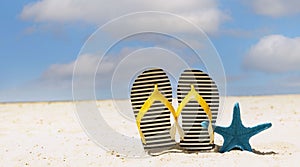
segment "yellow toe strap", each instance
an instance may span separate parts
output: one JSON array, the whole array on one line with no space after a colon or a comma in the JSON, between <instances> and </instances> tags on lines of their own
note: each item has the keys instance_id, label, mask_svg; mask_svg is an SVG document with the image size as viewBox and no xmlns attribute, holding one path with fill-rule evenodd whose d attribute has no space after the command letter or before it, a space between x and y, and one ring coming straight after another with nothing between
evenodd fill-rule
<instances>
[{"instance_id":1,"label":"yellow toe strap","mask_svg":"<svg viewBox=\"0 0 300 167\"><path fill-rule=\"evenodd\" d=\"M173 115L175 118L176 113L171 103L162 95L158 89L157 83L156 85L155 83L154 89L152 93L149 97L144 103L139 111L139 112L136 118L136 122L138 129L139 133L143 143L146 144L145 136L143 134L140 127L141 120L146 113L150 108L154 101L159 101L163 103L169 110ZM175 121L177 122L177 118Z\"/></svg>"},{"instance_id":2,"label":"yellow toe strap","mask_svg":"<svg viewBox=\"0 0 300 167\"><path fill-rule=\"evenodd\" d=\"M178 117L183 109L190 100L193 99L197 100L197 101L199 104L201 106L208 117L209 121L208 130L210 137L210 143L213 144L214 140L214 135L212 125L212 114L210 108L206 102L199 93L195 90L194 85L191 85L191 89L190 91L185 97L179 105L177 109L176 116L177 117Z\"/></svg>"}]
</instances>

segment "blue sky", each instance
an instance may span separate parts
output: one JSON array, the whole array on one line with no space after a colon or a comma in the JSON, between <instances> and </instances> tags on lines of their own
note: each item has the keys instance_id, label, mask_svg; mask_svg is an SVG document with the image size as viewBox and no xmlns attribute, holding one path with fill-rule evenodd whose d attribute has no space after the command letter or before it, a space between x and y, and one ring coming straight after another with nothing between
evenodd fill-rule
<instances>
[{"instance_id":1,"label":"blue sky","mask_svg":"<svg viewBox=\"0 0 300 167\"><path fill-rule=\"evenodd\" d=\"M300 11L298 0L255 0L251 1L241 0L230 0L226 1L208 0L199 1L193 0L187 1L177 0L169 4L161 0L145 1L131 0L123 1L91 0L87 1L77 0L60 1L56 0L43 0L39 1L1 1L1 9L0 54L1 58L0 65L1 70L0 101L33 101L56 100L72 100L72 69L77 56L88 37L100 26L112 19L131 12L153 10L174 13L183 17L201 27L205 31L217 50L222 60L226 74L227 82L227 95L247 95L300 94L300 25L299 21ZM135 43L131 41L131 49L135 47ZM94 59L87 56L88 62ZM122 51L126 54L130 52Z\"/></svg>"}]
</instances>

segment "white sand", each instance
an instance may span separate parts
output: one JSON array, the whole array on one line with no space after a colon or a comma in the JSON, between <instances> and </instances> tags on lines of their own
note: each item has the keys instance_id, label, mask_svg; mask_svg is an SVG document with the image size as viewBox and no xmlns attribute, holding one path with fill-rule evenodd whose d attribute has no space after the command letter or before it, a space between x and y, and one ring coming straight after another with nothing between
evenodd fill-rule
<instances>
[{"instance_id":1,"label":"white sand","mask_svg":"<svg viewBox=\"0 0 300 167\"><path fill-rule=\"evenodd\" d=\"M240 102L242 119L245 126L253 126L261 123L270 122L274 125L269 129L251 138L250 143L257 154L244 151L233 151L222 154L220 153L201 153L195 154L173 153L169 153L154 157L137 159L135 158L122 157L117 153L104 150L92 142L83 131L74 113L74 105L70 102L52 102L30 103L6 103L0 104L0 166L105 166L212 166L300 166L300 95L292 95L288 96L244 97L230 97L226 99L225 110L217 124L226 126L230 124L232 113L232 108L235 102ZM109 110L112 105L110 100L101 102ZM216 144L221 145L222 141L221 137L216 135ZM120 127L120 133L124 133L124 127ZM129 134L137 131L128 129Z\"/></svg>"}]
</instances>

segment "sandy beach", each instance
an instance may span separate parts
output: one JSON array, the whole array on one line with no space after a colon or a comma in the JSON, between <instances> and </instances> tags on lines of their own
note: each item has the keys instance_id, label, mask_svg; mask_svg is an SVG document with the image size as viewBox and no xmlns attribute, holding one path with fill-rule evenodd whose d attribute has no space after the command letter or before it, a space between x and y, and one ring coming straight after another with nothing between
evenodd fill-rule
<instances>
[{"instance_id":1,"label":"sandy beach","mask_svg":"<svg viewBox=\"0 0 300 167\"><path fill-rule=\"evenodd\" d=\"M104 150L93 142L85 133L79 122L74 111L75 109L73 102L46 102L24 103L0 103L0 166L132 166L230 166L299 166L300 160L300 144L299 140L300 134L300 95L282 95L278 96L233 97L227 97L223 113L217 121L217 125L227 126L231 123L232 109L236 101L240 103L243 124L250 127L261 123L270 122L274 125L271 128L251 138L250 143L255 153L236 150L222 154L220 153L195 153L191 154L181 153L167 153L159 156L143 158L124 157L116 152ZM98 102L109 110L112 105L112 101L108 100ZM214 142L218 145L222 145L222 137L216 134Z\"/></svg>"}]
</instances>

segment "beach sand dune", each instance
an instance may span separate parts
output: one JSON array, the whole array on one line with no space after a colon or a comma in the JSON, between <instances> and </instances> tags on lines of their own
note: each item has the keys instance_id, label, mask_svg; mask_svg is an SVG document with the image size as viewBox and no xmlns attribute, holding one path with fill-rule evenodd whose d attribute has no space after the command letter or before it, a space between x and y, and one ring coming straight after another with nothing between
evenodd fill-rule
<instances>
[{"instance_id":1,"label":"beach sand dune","mask_svg":"<svg viewBox=\"0 0 300 167\"><path fill-rule=\"evenodd\" d=\"M195 153L191 154L181 153L167 153L159 156L144 158L134 158L124 157L113 151L105 151L94 143L84 132L74 112L75 108L73 102L47 102L25 103L0 103L0 166L132 166L230 166L300 166L300 95L282 95L280 96L231 97L226 98L226 103L224 106L224 110L219 117L217 123L218 125L227 126L231 123L232 111L233 106L236 101L240 103L243 124L250 127L261 123L270 122L274 125L271 128L255 136L250 140L254 153L236 150L222 154L220 153ZM98 101L109 110L113 103L109 101ZM222 144L222 137L217 134L215 142L218 146ZM121 125L115 125L115 129L119 129L123 134ZM126 129L130 133L135 133L136 129L131 130Z\"/></svg>"}]
</instances>

